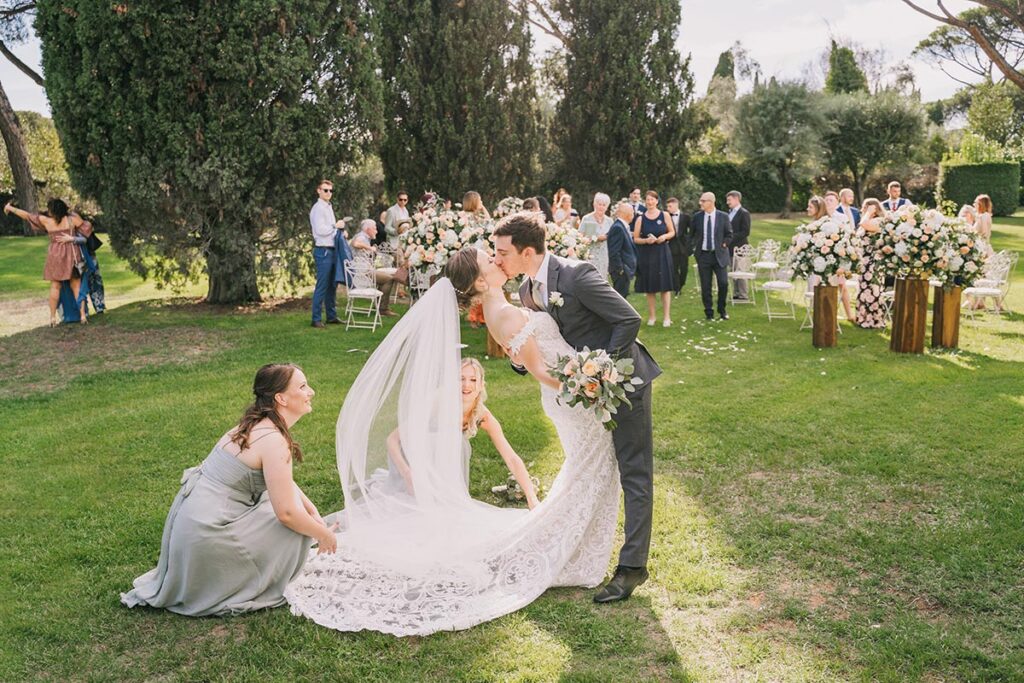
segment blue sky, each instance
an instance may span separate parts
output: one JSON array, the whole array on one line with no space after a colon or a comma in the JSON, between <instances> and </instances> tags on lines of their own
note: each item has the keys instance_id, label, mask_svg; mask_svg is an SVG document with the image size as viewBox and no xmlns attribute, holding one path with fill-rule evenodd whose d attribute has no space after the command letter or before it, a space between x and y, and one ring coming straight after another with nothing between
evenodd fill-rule
<instances>
[{"instance_id":1,"label":"blue sky","mask_svg":"<svg viewBox=\"0 0 1024 683\"><path fill-rule=\"evenodd\" d=\"M914 11L899 0L681 0L682 22L679 39L680 51L691 54L698 94L703 94L720 53L739 39L760 64L767 77L800 78L806 64L814 60L828 44L829 35L851 38L866 47L884 49L891 63L908 59L915 45L936 27L935 22ZM0 78L15 109L26 109L49 114L44 91L0 57ZM936 68L919 61L910 61L925 101L950 96L959 85ZM39 43L34 40L13 50L27 63L38 66L40 60ZM965 0L947 0L950 11L961 11L973 5ZM546 41L539 39L537 44L542 48Z\"/></svg>"}]
</instances>

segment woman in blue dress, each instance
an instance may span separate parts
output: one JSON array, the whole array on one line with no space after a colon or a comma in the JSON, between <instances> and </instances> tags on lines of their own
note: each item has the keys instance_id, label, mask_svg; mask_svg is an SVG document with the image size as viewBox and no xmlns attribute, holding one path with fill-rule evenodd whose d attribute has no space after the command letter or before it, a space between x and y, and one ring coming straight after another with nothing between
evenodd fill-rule
<instances>
[{"instance_id":1,"label":"woman in blue dress","mask_svg":"<svg viewBox=\"0 0 1024 683\"><path fill-rule=\"evenodd\" d=\"M637 247L636 291L647 294L648 316L647 324L652 327L655 323L656 307L656 295L661 294L664 327L672 326L670 309L673 287L673 263L669 241L676 235L673 222L666 212L659 208L659 194L650 189L645 196L646 210L635 218L633 228L633 239Z\"/></svg>"}]
</instances>

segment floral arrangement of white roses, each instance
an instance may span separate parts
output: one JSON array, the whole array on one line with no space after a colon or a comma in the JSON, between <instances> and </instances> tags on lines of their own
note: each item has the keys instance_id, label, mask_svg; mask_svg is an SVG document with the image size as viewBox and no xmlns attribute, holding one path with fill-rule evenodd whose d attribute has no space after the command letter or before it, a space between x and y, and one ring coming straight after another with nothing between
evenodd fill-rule
<instances>
[{"instance_id":1,"label":"floral arrangement of white roses","mask_svg":"<svg viewBox=\"0 0 1024 683\"><path fill-rule=\"evenodd\" d=\"M434 275L441 272L452 256L465 246L474 246L489 251L488 233L484 226L467 225L464 215L454 211L437 211L436 207L429 206L413 215L413 226L401 235L401 246L409 267L427 275Z\"/></svg>"},{"instance_id":2,"label":"floral arrangement of white roses","mask_svg":"<svg viewBox=\"0 0 1024 683\"><path fill-rule=\"evenodd\" d=\"M852 223L826 217L798 227L791 241L790 251L791 257L790 263L796 276L807 278L815 275L820 277L823 283L837 286L839 277L849 277L859 270L860 261L863 257L864 245L862 236L853 229Z\"/></svg>"},{"instance_id":3,"label":"floral arrangement of white roses","mask_svg":"<svg viewBox=\"0 0 1024 683\"><path fill-rule=\"evenodd\" d=\"M546 224L546 248L550 253L562 257L580 260L585 260L589 251L590 239L571 226L567 225L558 225L551 222Z\"/></svg>"},{"instance_id":4,"label":"floral arrangement of white roses","mask_svg":"<svg viewBox=\"0 0 1024 683\"><path fill-rule=\"evenodd\" d=\"M872 257L874 263L873 280L880 283L885 277L908 278L926 278L943 271L950 265L948 243L951 232L960 225L960 221L946 216L936 209L925 209L915 206L905 206L894 212L887 213L880 226L880 232L874 236L874 251Z\"/></svg>"},{"instance_id":5,"label":"floral arrangement of white roses","mask_svg":"<svg viewBox=\"0 0 1024 683\"><path fill-rule=\"evenodd\" d=\"M931 275L946 290L956 287L971 287L981 276L988 254L979 235L962 221L951 220L944 223L938 239L939 246L936 250L936 259Z\"/></svg>"},{"instance_id":6,"label":"floral arrangement of white roses","mask_svg":"<svg viewBox=\"0 0 1024 683\"><path fill-rule=\"evenodd\" d=\"M508 196L499 201L492 215L495 220L498 220L512 214L523 210L523 199L515 196Z\"/></svg>"},{"instance_id":7,"label":"floral arrangement of white roses","mask_svg":"<svg viewBox=\"0 0 1024 683\"><path fill-rule=\"evenodd\" d=\"M559 357L555 366L549 369L549 374L560 382L562 388L556 399L564 405L571 406L581 405L587 410L593 410L607 430L612 430L617 426L613 416L621 405L632 406L626 394L635 391L636 386L643 383L641 379L633 377L634 367L632 358L613 359L605 350L591 350L585 347L582 351Z\"/></svg>"}]
</instances>

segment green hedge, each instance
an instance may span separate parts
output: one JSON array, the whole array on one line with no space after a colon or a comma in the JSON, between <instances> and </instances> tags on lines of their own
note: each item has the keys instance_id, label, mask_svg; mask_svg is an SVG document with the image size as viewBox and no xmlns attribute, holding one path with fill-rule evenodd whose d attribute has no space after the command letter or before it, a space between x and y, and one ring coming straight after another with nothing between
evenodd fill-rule
<instances>
[{"instance_id":1,"label":"green hedge","mask_svg":"<svg viewBox=\"0 0 1024 683\"><path fill-rule=\"evenodd\" d=\"M735 190L741 192L744 206L750 211L760 213L777 212L782 210L785 196L785 189L774 171L750 165L730 162L702 161L691 161L688 165L688 169L702 186L703 190L715 193L720 207L724 206L725 195L728 191ZM810 196L811 184L809 179L801 179L794 182L793 208L802 209Z\"/></svg>"},{"instance_id":2,"label":"green hedge","mask_svg":"<svg viewBox=\"0 0 1024 683\"><path fill-rule=\"evenodd\" d=\"M989 194L993 203L993 211L995 215L1011 215L1016 211L1020 198L1021 176L1021 166L1017 161L1008 162L975 163L943 162L940 167L937 193L940 201L951 200L958 205L971 204L978 194Z\"/></svg>"}]
</instances>

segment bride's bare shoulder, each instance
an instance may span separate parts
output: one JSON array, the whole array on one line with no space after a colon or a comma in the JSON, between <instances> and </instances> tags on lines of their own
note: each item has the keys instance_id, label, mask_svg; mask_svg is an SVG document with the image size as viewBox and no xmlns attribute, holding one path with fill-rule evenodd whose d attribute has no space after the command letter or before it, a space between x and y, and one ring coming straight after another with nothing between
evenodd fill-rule
<instances>
[{"instance_id":1,"label":"bride's bare shoulder","mask_svg":"<svg viewBox=\"0 0 1024 683\"><path fill-rule=\"evenodd\" d=\"M506 305L493 312L492 320L488 321L488 326L497 341L503 345L507 344L526 324L528 320L528 312L512 305Z\"/></svg>"}]
</instances>

